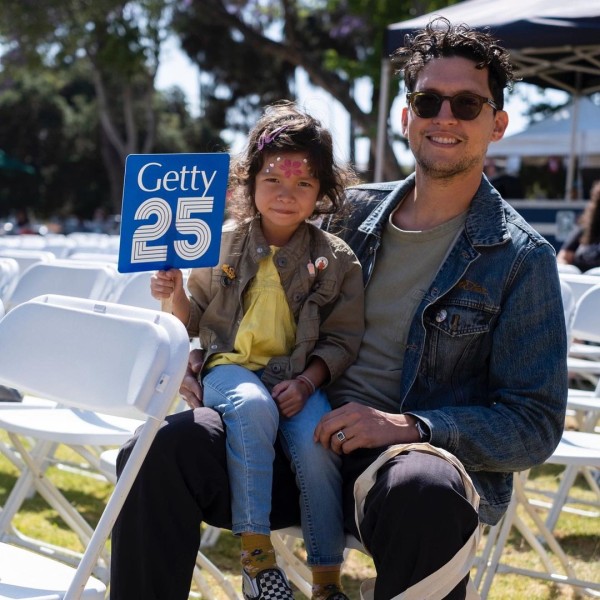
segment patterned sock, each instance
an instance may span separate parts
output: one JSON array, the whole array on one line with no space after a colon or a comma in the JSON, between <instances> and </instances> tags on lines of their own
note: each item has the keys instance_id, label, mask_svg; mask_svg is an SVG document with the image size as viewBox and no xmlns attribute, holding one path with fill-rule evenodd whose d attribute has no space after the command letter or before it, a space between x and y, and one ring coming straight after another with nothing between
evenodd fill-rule
<instances>
[{"instance_id":1,"label":"patterned sock","mask_svg":"<svg viewBox=\"0 0 600 600\"><path fill-rule=\"evenodd\" d=\"M312 575L313 579L312 592L312 600L326 600L331 594L342 591L340 567L335 570L313 571Z\"/></svg>"},{"instance_id":2,"label":"patterned sock","mask_svg":"<svg viewBox=\"0 0 600 600\"><path fill-rule=\"evenodd\" d=\"M275 552L270 539L271 536L258 534L245 534L241 536L241 558L240 560L244 570L252 577L256 577L259 572L265 569L277 567Z\"/></svg>"}]
</instances>

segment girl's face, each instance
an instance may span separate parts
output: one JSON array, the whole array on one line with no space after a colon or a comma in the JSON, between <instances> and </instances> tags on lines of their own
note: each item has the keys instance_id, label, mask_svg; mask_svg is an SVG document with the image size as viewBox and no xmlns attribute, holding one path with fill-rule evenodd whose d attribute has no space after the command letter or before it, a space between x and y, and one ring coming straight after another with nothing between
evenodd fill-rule
<instances>
[{"instance_id":1,"label":"girl's face","mask_svg":"<svg viewBox=\"0 0 600 600\"><path fill-rule=\"evenodd\" d=\"M320 193L320 181L311 172L307 154L302 152L281 152L276 154L265 155L262 167L256 177L255 186L255 204L261 215L261 225L266 239L271 245L282 246L287 242L300 224L312 215Z\"/></svg>"}]
</instances>

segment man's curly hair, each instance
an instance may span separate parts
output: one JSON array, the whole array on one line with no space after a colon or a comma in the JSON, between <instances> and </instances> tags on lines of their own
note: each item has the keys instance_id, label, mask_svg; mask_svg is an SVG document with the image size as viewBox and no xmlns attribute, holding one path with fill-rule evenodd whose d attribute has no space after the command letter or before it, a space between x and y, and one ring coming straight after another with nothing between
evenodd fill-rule
<instances>
[{"instance_id":1,"label":"man's curly hair","mask_svg":"<svg viewBox=\"0 0 600 600\"><path fill-rule=\"evenodd\" d=\"M445 17L437 17L428 23L425 28L414 35L405 35L405 45L397 50L391 57L398 68L397 74L404 74L405 85L408 92L414 91L418 75L428 62L434 59L459 56L476 62L476 68L481 69L488 68L488 82L494 101L501 110L504 105L503 89L512 87L515 80L509 54L487 31L476 30L465 24L454 25Z\"/></svg>"}]
</instances>

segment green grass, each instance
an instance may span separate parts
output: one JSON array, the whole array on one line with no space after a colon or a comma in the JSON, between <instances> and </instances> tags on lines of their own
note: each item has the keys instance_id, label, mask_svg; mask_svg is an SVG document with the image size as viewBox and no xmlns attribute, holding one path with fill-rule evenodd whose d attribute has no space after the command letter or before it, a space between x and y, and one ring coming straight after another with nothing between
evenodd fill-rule
<instances>
[{"instance_id":1,"label":"green grass","mask_svg":"<svg viewBox=\"0 0 600 600\"><path fill-rule=\"evenodd\" d=\"M600 581L600 517L587 517L563 512L555 530L555 536L567 554L578 577L589 580ZM37 494L27 500L14 521L14 525L26 535L43 539L52 544L80 551L82 547L77 538L55 513ZM47 474L92 526L97 522L112 488L108 483L52 466ZM510 598L533 600L571 599L577 597L571 587L550 583L537 579L509 574L500 574L495 577L488 600L504 600ZM239 543L229 532L224 531L213 548L205 549L205 554L222 570L238 589L240 584L238 556ZM351 550L343 567L343 581L347 594L352 600L358 599L360 582L365 578L374 576L373 563L367 556ZM504 551L502 562L528 569L542 569L541 565L535 552L530 549L524 539L513 528ZM551 491L556 490L560 469L553 466L545 465L531 471L529 482L530 486ZM0 455L0 507L4 503L16 479L17 472L4 456ZM579 501L597 501L582 477L577 481L572 493ZM60 460L73 460L76 456L60 447L59 452ZM306 598L299 592L295 595L298 600ZM7 437L0 433L0 441L6 441ZM299 544L298 553L302 556L302 549Z\"/></svg>"}]
</instances>

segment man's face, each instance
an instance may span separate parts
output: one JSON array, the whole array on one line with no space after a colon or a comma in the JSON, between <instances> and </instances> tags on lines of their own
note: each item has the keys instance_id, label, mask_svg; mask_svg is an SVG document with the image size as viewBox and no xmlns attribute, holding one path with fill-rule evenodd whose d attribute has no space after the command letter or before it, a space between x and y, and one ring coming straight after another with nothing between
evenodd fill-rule
<instances>
[{"instance_id":1,"label":"man's face","mask_svg":"<svg viewBox=\"0 0 600 600\"><path fill-rule=\"evenodd\" d=\"M481 172L489 143L501 139L508 124L508 115L503 111L496 111L488 104L484 104L479 115L473 121L461 120L454 116L449 101L445 100L442 104L438 114L430 118L420 118L410 106L402 110L402 120L403 134L407 137L418 168L426 175L438 179L452 178L458 175L476 170ZM460 92L471 92L490 99L491 95L487 79L488 69L477 69L473 61L460 57L450 57L431 60L423 69L416 80L415 92L433 92L445 96L452 96Z\"/></svg>"}]
</instances>

